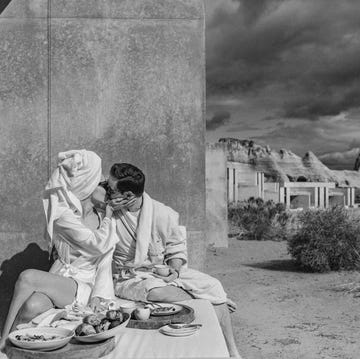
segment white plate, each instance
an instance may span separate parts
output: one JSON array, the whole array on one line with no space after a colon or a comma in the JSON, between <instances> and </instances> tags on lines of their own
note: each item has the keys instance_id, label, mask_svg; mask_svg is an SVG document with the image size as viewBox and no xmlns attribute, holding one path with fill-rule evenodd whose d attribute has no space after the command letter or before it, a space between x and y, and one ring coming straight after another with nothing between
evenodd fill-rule
<instances>
[{"instance_id":1,"label":"white plate","mask_svg":"<svg viewBox=\"0 0 360 359\"><path fill-rule=\"evenodd\" d=\"M179 312L183 309L183 306L177 304L167 303L157 303L155 304L150 304L154 307L151 310L151 316L164 316L171 315L175 314ZM159 308L163 308L170 307L172 308L170 309L165 311L161 311L157 312L155 311Z\"/></svg>"},{"instance_id":2,"label":"white plate","mask_svg":"<svg viewBox=\"0 0 360 359\"><path fill-rule=\"evenodd\" d=\"M95 334L93 334L85 336L75 336L75 339L81 342L87 343L91 343L98 342L108 339L117 335L121 333L121 331L125 328L128 323L130 319L130 315L125 313L122 315L127 316L126 320L119 325L111 329Z\"/></svg>"},{"instance_id":3,"label":"white plate","mask_svg":"<svg viewBox=\"0 0 360 359\"><path fill-rule=\"evenodd\" d=\"M67 329L62 328L42 327L36 328L28 328L14 331L9 334L8 338L12 344L18 347L25 349L45 351L55 350L64 346L69 342L74 335L74 331ZM61 338L52 340L43 341L37 340L32 342L15 339L19 335L44 335L45 337L54 336L62 337Z\"/></svg>"},{"instance_id":4,"label":"white plate","mask_svg":"<svg viewBox=\"0 0 360 359\"><path fill-rule=\"evenodd\" d=\"M173 329L167 325L165 326L160 328L159 331L161 333L165 335L178 337L185 336L189 336L194 334L200 329L198 328L191 328L177 329Z\"/></svg>"}]
</instances>

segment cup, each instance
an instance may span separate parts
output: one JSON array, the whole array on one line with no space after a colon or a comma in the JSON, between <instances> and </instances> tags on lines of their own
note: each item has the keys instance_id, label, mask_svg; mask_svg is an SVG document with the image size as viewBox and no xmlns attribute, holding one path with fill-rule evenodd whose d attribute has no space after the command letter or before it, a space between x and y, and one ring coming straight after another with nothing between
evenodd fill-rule
<instances>
[{"instance_id":1,"label":"cup","mask_svg":"<svg viewBox=\"0 0 360 359\"><path fill-rule=\"evenodd\" d=\"M146 307L142 308L136 308L134 312L134 315L137 320L145 320L149 319L151 313L150 308Z\"/></svg>"},{"instance_id":2,"label":"cup","mask_svg":"<svg viewBox=\"0 0 360 359\"><path fill-rule=\"evenodd\" d=\"M162 264L160 265L156 265L154 266L155 270L155 273L161 276L168 277L170 273L170 270L168 266Z\"/></svg>"}]
</instances>

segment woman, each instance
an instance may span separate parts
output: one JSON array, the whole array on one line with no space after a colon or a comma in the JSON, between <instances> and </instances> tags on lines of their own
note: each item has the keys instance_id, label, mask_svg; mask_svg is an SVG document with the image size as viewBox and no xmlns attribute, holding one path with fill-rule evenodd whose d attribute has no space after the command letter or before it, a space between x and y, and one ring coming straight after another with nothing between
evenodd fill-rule
<instances>
[{"instance_id":1,"label":"woman","mask_svg":"<svg viewBox=\"0 0 360 359\"><path fill-rule=\"evenodd\" d=\"M111 218L113 210L110 204L106 206L105 217L102 221L93 206L99 191L97 187L101 178L101 159L94 152L83 150L59 153L59 165L52 175L46 187L43 200L47 224L47 238L49 242L49 252L55 247L58 256L49 272L32 269L26 270L21 273L16 283L7 318L3 328L0 348L2 348L11 329L19 323L29 321L39 314L53 307L63 308L67 305L75 303L86 305L89 300L96 275L100 272L106 272L111 278L111 267L112 255L117 238L114 223ZM114 293L108 293L110 300Z\"/></svg>"}]
</instances>

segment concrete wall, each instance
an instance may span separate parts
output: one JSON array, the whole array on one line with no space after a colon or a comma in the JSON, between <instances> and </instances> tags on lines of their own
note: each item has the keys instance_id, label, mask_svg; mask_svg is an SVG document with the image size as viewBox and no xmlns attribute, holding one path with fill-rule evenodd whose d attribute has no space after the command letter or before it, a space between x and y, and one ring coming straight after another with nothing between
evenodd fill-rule
<instances>
[{"instance_id":1,"label":"concrete wall","mask_svg":"<svg viewBox=\"0 0 360 359\"><path fill-rule=\"evenodd\" d=\"M280 201L280 184L277 182L264 182L264 200L266 201L271 200L277 203Z\"/></svg>"},{"instance_id":2,"label":"concrete wall","mask_svg":"<svg viewBox=\"0 0 360 359\"><path fill-rule=\"evenodd\" d=\"M206 224L206 235L208 244L213 245L216 247L227 247L228 243L228 230L227 207L227 184L226 169L227 157L224 145L218 143L216 144L208 144L206 147Z\"/></svg>"},{"instance_id":3,"label":"concrete wall","mask_svg":"<svg viewBox=\"0 0 360 359\"><path fill-rule=\"evenodd\" d=\"M205 66L204 37L204 13L202 0L13 0L0 16L0 163L0 199L3 207L0 221L1 269L0 286L5 296L12 291L11 282L24 267L48 268L44 251L41 193L50 173L54 168L57 151L75 148L84 148L96 151L103 159L103 169L106 174L113 162L128 161L144 169L147 176L147 192L180 212L182 224L187 226L189 233L189 246L194 266L201 267L204 261L205 185L204 107ZM43 258L34 264L28 254L33 258Z\"/></svg>"}]
</instances>

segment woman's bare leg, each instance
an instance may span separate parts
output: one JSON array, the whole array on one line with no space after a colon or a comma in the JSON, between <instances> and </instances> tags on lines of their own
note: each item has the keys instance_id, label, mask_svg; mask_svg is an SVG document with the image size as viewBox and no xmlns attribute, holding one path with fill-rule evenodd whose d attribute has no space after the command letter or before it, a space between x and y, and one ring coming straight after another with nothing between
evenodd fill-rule
<instances>
[{"instance_id":1,"label":"woman's bare leg","mask_svg":"<svg viewBox=\"0 0 360 359\"><path fill-rule=\"evenodd\" d=\"M40 292L34 292L25 302L19 311L13 324L11 331L15 330L18 324L27 323L40 314L41 314L54 307L54 305L50 298L46 295Z\"/></svg>"},{"instance_id":2,"label":"woman's bare leg","mask_svg":"<svg viewBox=\"0 0 360 359\"><path fill-rule=\"evenodd\" d=\"M0 342L0 350L4 345L7 337L11 329L20 309L28 298L35 292L40 292L48 296L55 306L61 308L68 304L71 304L75 298L77 286L75 281L70 278L64 277L44 271L29 269L21 273L15 285L13 296L5 323L3 328L2 335Z\"/></svg>"}]
</instances>

